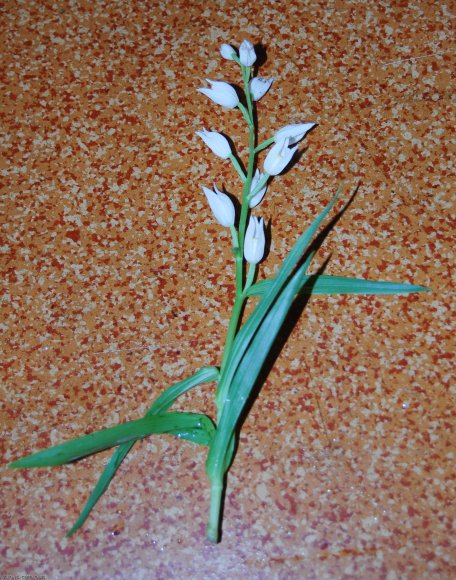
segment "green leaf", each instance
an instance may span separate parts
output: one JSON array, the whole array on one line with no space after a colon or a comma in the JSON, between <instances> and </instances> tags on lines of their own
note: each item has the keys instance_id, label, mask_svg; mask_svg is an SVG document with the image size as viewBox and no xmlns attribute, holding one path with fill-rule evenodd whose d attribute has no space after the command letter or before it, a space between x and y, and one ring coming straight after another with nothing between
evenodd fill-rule
<instances>
[{"instance_id":1,"label":"green leaf","mask_svg":"<svg viewBox=\"0 0 456 580\"><path fill-rule=\"evenodd\" d=\"M183 438L188 438L195 442L206 445L210 442L215 429L209 418L205 415L193 413L169 412L157 415L151 414L141 419L128 422L81 437L27 456L10 464L10 468L24 468L54 466L65 464L109 448L147 437L152 434L160 434L167 433Z\"/></svg>"},{"instance_id":2,"label":"green leaf","mask_svg":"<svg viewBox=\"0 0 456 580\"><path fill-rule=\"evenodd\" d=\"M178 397L190 389L203 383L218 380L219 376L219 370L215 367L204 367L196 372L194 375L169 387L159 396L146 413L146 417L163 414L169 409ZM118 468L129 452L137 439L134 439L120 445L116 450L104 470L76 522L66 535L69 536L79 529L84 523L98 501L108 487ZM203 428L198 427L194 430L177 432L171 433L178 436L186 435L189 440L194 440L195 436L195 431L202 433L196 437L198 443L205 444L209 443L203 441L205 435L203 434L205 430L212 435L213 424L206 416L202 420ZM21 467L17 463L24 460L20 460L9 466ZM208 426L207 421L210 421L210 427Z\"/></svg>"},{"instance_id":3,"label":"green leaf","mask_svg":"<svg viewBox=\"0 0 456 580\"><path fill-rule=\"evenodd\" d=\"M220 481L231 460L230 442L232 438L234 430L273 343L281 327L293 301L297 293L303 286L304 273L308 265L306 261L297 271L289 281L272 306L256 332L233 376L228 396L225 400L221 415L214 438L210 446L206 467L209 478L213 480Z\"/></svg>"},{"instance_id":4,"label":"green leaf","mask_svg":"<svg viewBox=\"0 0 456 580\"><path fill-rule=\"evenodd\" d=\"M322 275L308 275L304 277L304 285L300 293L309 295L336 294L360 294L364 295L383 294L399 294L417 292L429 291L429 288L422 286L384 281L374 281L340 276ZM273 278L260 281L250 287L247 294L250 296L262 296L266 293L273 282Z\"/></svg>"},{"instance_id":5,"label":"green leaf","mask_svg":"<svg viewBox=\"0 0 456 580\"><path fill-rule=\"evenodd\" d=\"M182 427L175 431L169 433L181 439L187 440L196 444L205 446L209 446L215 433L215 426L212 420L207 415L201 414L192 414L197 415L201 418L195 425L192 425L188 428Z\"/></svg>"},{"instance_id":6,"label":"green leaf","mask_svg":"<svg viewBox=\"0 0 456 580\"><path fill-rule=\"evenodd\" d=\"M104 470L78 518L71 529L66 534L67 537L76 532L84 523L90 514L96 504L108 487L118 468L133 446L136 441L132 441L123 444L117 448ZM166 412L172 405L179 396L194 387L206 382L216 381L219 377L219 370L215 367L204 367L196 372L194 375L167 388L157 400L151 406L146 415Z\"/></svg>"},{"instance_id":7,"label":"green leaf","mask_svg":"<svg viewBox=\"0 0 456 580\"><path fill-rule=\"evenodd\" d=\"M234 341L228 358L221 372L217 395L217 407L221 408L238 365L262 321L290 275L307 248L318 228L335 203L342 189L342 184L332 200L314 221L299 238L287 256L277 274L272 280L261 300L249 318L239 331Z\"/></svg>"},{"instance_id":8,"label":"green leaf","mask_svg":"<svg viewBox=\"0 0 456 580\"><path fill-rule=\"evenodd\" d=\"M166 411L173 405L177 398L192 388L201 384L218 380L220 375L219 368L212 366L210 367L204 367L200 369L193 375L169 387L159 396L146 413L146 415L162 413Z\"/></svg>"},{"instance_id":9,"label":"green leaf","mask_svg":"<svg viewBox=\"0 0 456 580\"><path fill-rule=\"evenodd\" d=\"M85 505L76 521L70 530L66 534L67 538L74 533L83 525L96 504L108 487L117 470L126 456L133 446L135 442L133 441L122 445L117 448L104 470Z\"/></svg>"}]
</instances>

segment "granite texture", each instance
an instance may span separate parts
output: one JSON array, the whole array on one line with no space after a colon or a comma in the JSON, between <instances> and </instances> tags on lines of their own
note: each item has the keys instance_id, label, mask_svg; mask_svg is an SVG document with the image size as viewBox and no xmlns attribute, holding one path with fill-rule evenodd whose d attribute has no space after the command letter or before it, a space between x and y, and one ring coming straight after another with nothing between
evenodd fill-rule
<instances>
[{"instance_id":1,"label":"granite texture","mask_svg":"<svg viewBox=\"0 0 456 580\"><path fill-rule=\"evenodd\" d=\"M454 320L451 315L454 208L450 188L454 181L454 3L441 1L297 1L82 1L15 0L1 3L1 124L3 333L1 574L51 578L145 578L360 579L448 579L456 577L454 534ZM83 529L69 539L65 537L109 456L107 452L59 469L8 471L4 464L28 453L117 422L140 417L161 390L204 365L218 364L234 292L229 232L213 221L200 187L215 182L234 194L240 192L237 177L229 163L213 156L194 132L204 127L231 135L241 155L245 153L246 131L238 111L224 112L196 91L206 77L239 82L237 66L220 58L218 48L225 41L237 46L245 38L263 46L266 58L259 74L276 78L270 93L258 104L261 140L288 122L318 122L302 146L303 156L291 170L274 180L258 212L271 224L272 244L259 276L272 275L298 235L329 200L343 177L346 187L339 211L359 186L352 203L327 236L312 269L329 259L327 273L415 283L431 287L433 292L402 297L312 297L291 331L243 427L239 450L228 479L222 544L210 545L204 537L210 492L204 470L205 450L164 436L137 443ZM183 398L177 408L213 413L213 385L206 385Z\"/></svg>"}]
</instances>

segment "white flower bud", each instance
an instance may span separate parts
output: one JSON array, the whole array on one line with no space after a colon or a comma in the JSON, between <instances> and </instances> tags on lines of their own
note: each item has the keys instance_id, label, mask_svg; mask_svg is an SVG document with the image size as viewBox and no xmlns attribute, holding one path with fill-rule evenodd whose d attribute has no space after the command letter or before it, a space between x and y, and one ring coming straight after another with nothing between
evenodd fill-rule
<instances>
[{"instance_id":1,"label":"white flower bud","mask_svg":"<svg viewBox=\"0 0 456 580\"><path fill-rule=\"evenodd\" d=\"M267 189L267 185L261 189L250 199L249 203L249 207L252 208L256 207L262 200L265 194ZM250 191L253 192L258 184L260 180L264 175L257 169L252 179Z\"/></svg>"},{"instance_id":2,"label":"white flower bud","mask_svg":"<svg viewBox=\"0 0 456 580\"><path fill-rule=\"evenodd\" d=\"M236 54L236 50L230 45L225 43L220 47L220 52L223 58L227 59L228 60L234 60L233 55L234 54Z\"/></svg>"},{"instance_id":3,"label":"white flower bud","mask_svg":"<svg viewBox=\"0 0 456 580\"><path fill-rule=\"evenodd\" d=\"M264 162L264 171L270 175L277 175L282 172L291 160L297 148L297 146L291 149L288 147L289 143L289 138L286 138L275 144L270 150Z\"/></svg>"},{"instance_id":4,"label":"white flower bud","mask_svg":"<svg viewBox=\"0 0 456 580\"><path fill-rule=\"evenodd\" d=\"M265 245L265 236L264 231L263 218L259 219L251 215L245 236L244 245L244 256L247 262L252 264L256 264L263 258Z\"/></svg>"},{"instance_id":5,"label":"white flower bud","mask_svg":"<svg viewBox=\"0 0 456 580\"><path fill-rule=\"evenodd\" d=\"M260 77L256 77L250 80L249 87L250 91L252 95L254 101L260 100L266 93L269 89L274 79L268 79Z\"/></svg>"},{"instance_id":6,"label":"white flower bud","mask_svg":"<svg viewBox=\"0 0 456 580\"><path fill-rule=\"evenodd\" d=\"M213 131L208 131L204 129L201 131L197 131L196 134L201 137L207 146L212 150L214 154L226 160L231 154L231 149L228 140L224 136L217 132Z\"/></svg>"},{"instance_id":7,"label":"white flower bud","mask_svg":"<svg viewBox=\"0 0 456 580\"><path fill-rule=\"evenodd\" d=\"M214 185L214 192L208 188L203 186L203 190L215 217L222 226L229 227L234 225L235 215L235 209L233 203L229 197L221 191Z\"/></svg>"},{"instance_id":8,"label":"white flower bud","mask_svg":"<svg viewBox=\"0 0 456 580\"><path fill-rule=\"evenodd\" d=\"M228 108L234 108L238 105L239 99L235 89L228 83L221 81L211 81L210 79L206 79L211 86L211 88L200 88L196 90L201 93L206 95L214 102Z\"/></svg>"},{"instance_id":9,"label":"white flower bud","mask_svg":"<svg viewBox=\"0 0 456 580\"><path fill-rule=\"evenodd\" d=\"M239 55L239 59L241 63L245 66L252 66L256 60L256 56L253 44L249 40L245 40L240 44Z\"/></svg>"},{"instance_id":10,"label":"white flower bud","mask_svg":"<svg viewBox=\"0 0 456 580\"><path fill-rule=\"evenodd\" d=\"M317 123L304 123L300 124L290 124L277 131L274 137L276 143L284 139L289 138L289 144L292 145L296 143L302 139L308 131L314 127Z\"/></svg>"}]
</instances>

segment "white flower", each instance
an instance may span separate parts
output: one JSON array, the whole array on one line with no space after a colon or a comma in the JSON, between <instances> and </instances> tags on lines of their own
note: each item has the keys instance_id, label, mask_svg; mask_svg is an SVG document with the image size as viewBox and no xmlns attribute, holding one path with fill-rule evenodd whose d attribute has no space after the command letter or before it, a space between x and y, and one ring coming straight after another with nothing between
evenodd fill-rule
<instances>
[{"instance_id":1,"label":"white flower","mask_svg":"<svg viewBox=\"0 0 456 580\"><path fill-rule=\"evenodd\" d=\"M249 203L249 207L252 208L256 207L262 200L265 194L267 189L267 185L261 189L250 199ZM264 175L257 169L252 179L250 191L253 192L258 184L260 180Z\"/></svg>"},{"instance_id":2,"label":"white flower","mask_svg":"<svg viewBox=\"0 0 456 580\"><path fill-rule=\"evenodd\" d=\"M253 44L249 40L245 40L240 44L239 54L239 58L241 63L245 66L252 66L256 60L256 56Z\"/></svg>"},{"instance_id":3,"label":"white flower","mask_svg":"<svg viewBox=\"0 0 456 580\"><path fill-rule=\"evenodd\" d=\"M196 90L201 93L206 95L214 102L228 108L234 108L238 105L239 99L235 89L228 83L221 81L211 81L210 79L206 79L211 86L211 88L200 88Z\"/></svg>"},{"instance_id":4,"label":"white flower","mask_svg":"<svg viewBox=\"0 0 456 580\"><path fill-rule=\"evenodd\" d=\"M252 95L254 101L260 100L266 93L269 89L274 79L268 79L260 77L256 77L250 80L249 87L250 91Z\"/></svg>"},{"instance_id":5,"label":"white flower","mask_svg":"<svg viewBox=\"0 0 456 580\"><path fill-rule=\"evenodd\" d=\"M296 143L302 139L306 133L316 125L316 123L302 123L300 124L290 124L277 131L274 137L275 142L277 143L285 138L289 138L289 144L292 145Z\"/></svg>"},{"instance_id":6,"label":"white flower","mask_svg":"<svg viewBox=\"0 0 456 580\"><path fill-rule=\"evenodd\" d=\"M246 232L244 243L244 256L247 262L254 264L257 264L262 259L264 254L265 240L263 218L259 219L251 215Z\"/></svg>"},{"instance_id":7,"label":"white flower","mask_svg":"<svg viewBox=\"0 0 456 580\"><path fill-rule=\"evenodd\" d=\"M229 227L234 225L235 215L235 209L231 199L214 185L215 192L206 187L203 186L203 190L216 219L222 226Z\"/></svg>"},{"instance_id":8,"label":"white flower","mask_svg":"<svg viewBox=\"0 0 456 580\"><path fill-rule=\"evenodd\" d=\"M267 174L272 175L278 175L290 162L297 148L297 146L291 149L288 147L290 139L286 138L276 143L270 150L264 162L264 169Z\"/></svg>"},{"instance_id":9,"label":"white flower","mask_svg":"<svg viewBox=\"0 0 456 580\"><path fill-rule=\"evenodd\" d=\"M230 45L225 43L220 47L220 52L223 58L227 59L228 60L234 60L233 56L233 52L235 55L236 53L235 49Z\"/></svg>"},{"instance_id":10,"label":"white flower","mask_svg":"<svg viewBox=\"0 0 456 580\"><path fill-rule=\"evenodd\" d=\"M196 134L201 137L206 144L213 152L215 154L223 159L227 159L231 154L231 149L228 140L224 136L217 132L213 131L208 131L204 129L201 131L197 131Z\"/></svg>"}]
</instances>

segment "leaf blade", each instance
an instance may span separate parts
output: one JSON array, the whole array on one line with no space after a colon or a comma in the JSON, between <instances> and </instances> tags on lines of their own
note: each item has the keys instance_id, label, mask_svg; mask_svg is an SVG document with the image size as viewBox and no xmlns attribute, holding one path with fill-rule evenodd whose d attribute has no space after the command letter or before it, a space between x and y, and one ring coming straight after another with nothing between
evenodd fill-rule
<instances>
[{"instance_id":1,"label":"leaf blade","mask_svg":"<svg viewBox=\"0 0 456 580\"><path fill-rule=\"evenodd\" d=\"M211 480L220 480L229 465L231 458L230 443L234 430L271 347L296 296L303 284L303 276L308 264L304 263L286 284L276 301L269 310L259 327L236 369L231 384L229 395L225 402L213 441L210 446L206 466L206 470Z\"/></svg>"},{"instance_id":2,"label":"leaf blade","mask_svg":"<svg viewBox=\"0 0 456 580\"><path fill-rule=\"evenodd\" d=\"M161 414L151 414L137 420L131 421L92 433L63 443L35 453L11 463L8 467L15 468L48 467L66 464L109 448L145 438L152 434L171 434L183 438L189 437L195 441L208 441L207 434L209 430L206 416L196 413L169 412Z\"/></svg>"},{"instance_id":3,"label":"leaf blade","mask_svg":"<svg viewBox=\"0 0 456 580\"><path fill-rule=\"evenodd\" d=\"M248 319L239 331L233 343L231 351L224 367L221 372L217 394L218 406L220 407L226 394L237 367L255 333L295 267L298 262L311 242L315 233L322 222L335 204L342 189L342 183L333 198L329 203L298 239L285 259L267 291ZM307 263L309 263L312 256L308 257Z\"/></svg>"},{"instance_id":4,"label":"leaf blade","mask_svg":"<svg viewBox=\"0 0 456 580\"><path fill-rule=\"evenodd\" d=\"M351 277L318 274L316 275L305 275L305 283L300 294L314 295L345 294L378 295L400 294L430 291L430 288L413 284L384 281L377 281ZM268 289L272 282L272 279L267 279L256 283L249 288L248 296L263 296Z\"/></svg>"},{"instance_id":5,"label":"leaf blade","mask_svg":"<svg viewBox=\"0 0 456 580\"><path fill-rule=\"evenodd\" d=\"M105 467L92 492L85 504L78 518L66 535L68 537L78 530L83 525L98 501L107 489L117 470L135 443L135 440L122 444L115 450L109 462ZM219 376L219 372L218 367L204 367L200 369L193 375L167 388L156 400L151 406L146 414L157 414L166 412L180 395L192 388L204 383L218 380Z\"/></svg>"},{"instance_id":6,"label":"leaf blade","mask_svg":"<svg viewBox=\"0 0 456 580\"><path fill-rule=\"evenodd\" d=\"M81 528L89 516L92 510L109 486L117 470L133 446L135 441L122 444L116 449L109 462L104 469L91 494L87 500L76 521L66 535L68 537ZM203 383L218 380L219 376L219 370L215 367L203 367L193 375L167 388L150 407L146 414L158 413L167 411L181 394Z\"/></svg>"}]
</instances>

